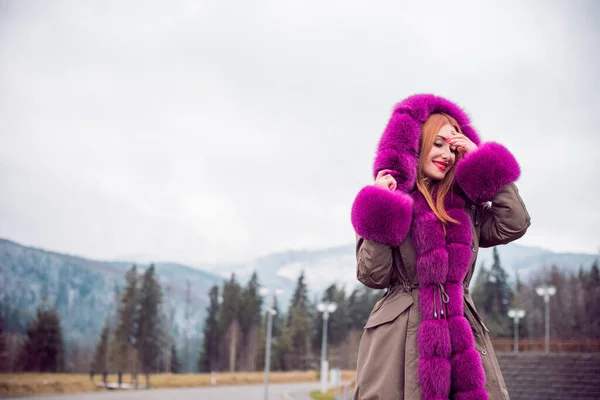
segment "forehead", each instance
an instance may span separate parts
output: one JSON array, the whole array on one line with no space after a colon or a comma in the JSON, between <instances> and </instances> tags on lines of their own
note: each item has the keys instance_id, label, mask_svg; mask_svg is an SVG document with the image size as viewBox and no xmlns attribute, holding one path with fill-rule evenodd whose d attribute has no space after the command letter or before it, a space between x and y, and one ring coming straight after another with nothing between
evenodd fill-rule
<instances>
[{"instance_id":1,"label":"forehead","mask_svg":"<svg viewBox=\"0 0 600 400\"><path fill-rule=\"evenodd\" d=\"M445 124L445 125L441 127L437 134L438 137L441 137L445 139L454 135L455 130L453 126L449 124Z\"/></svg>"}]
</instances>

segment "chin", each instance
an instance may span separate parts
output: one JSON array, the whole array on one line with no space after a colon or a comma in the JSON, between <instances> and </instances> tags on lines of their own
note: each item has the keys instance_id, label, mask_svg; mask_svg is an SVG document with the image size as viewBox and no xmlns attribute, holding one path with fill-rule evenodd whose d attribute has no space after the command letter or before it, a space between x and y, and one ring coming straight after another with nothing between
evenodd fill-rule
<instances>
[{"instance_id":1,"label":"chin","mask_svg":"<svg viewBox=\"0 0 600 400\"><path fill-rule=\"evenodd\" d=\"M445 178L446 174L442 172L438 171L435 171L435 174L432 170L430 173L425 172L425 176L431 180L434 181L440 181Z\"/></svg>"}]
</instances>

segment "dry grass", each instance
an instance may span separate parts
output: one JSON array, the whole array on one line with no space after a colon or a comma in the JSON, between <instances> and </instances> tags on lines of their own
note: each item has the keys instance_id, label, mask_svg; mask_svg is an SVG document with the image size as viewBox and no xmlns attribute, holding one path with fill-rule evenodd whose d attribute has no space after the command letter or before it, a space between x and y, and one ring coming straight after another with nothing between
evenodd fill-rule
<instances>
[{"instance_id":1,"label":"dry grass","mask_svg":"<svg viewBox=\"0 0 600 400\"><path fill-rule=\"evenodd\" d=\"M0 374L0 396L14 395L18 396L25 395L54 394L69 393L90 392L96 390L95 383L91 382L88 375L77 374Z\"/></svg>"},{"instance_id":2,"label":"dry grass","mask_svg":"<svg viewBox=\"0 0 600 400\"><path fill-rule=\"evenodd\" d=\"M95 375L93 383L87 374L0 374L0 396L12 396L92 392L98 390L104 390L96 387L96 383L101 383L102 375ZM211 374L152 374L150 378L150 388L157 388L195 387L211 385ZM241 372L239 373L216 373L216 385L260 384L264 382L264 372ZM319 375L314 371L292 371L290 372L271 372L268 379L272 383L283 383L316 382ZM354 371L342 371L342 380L351 382L354 378ZM117 374L108 375L108 382L117 382ZM123 383L131 383L131 375L127 374L123 376ZM140 386L145 384L145 378L140 374L139 379Z\"/></svg>"}]
</instances>

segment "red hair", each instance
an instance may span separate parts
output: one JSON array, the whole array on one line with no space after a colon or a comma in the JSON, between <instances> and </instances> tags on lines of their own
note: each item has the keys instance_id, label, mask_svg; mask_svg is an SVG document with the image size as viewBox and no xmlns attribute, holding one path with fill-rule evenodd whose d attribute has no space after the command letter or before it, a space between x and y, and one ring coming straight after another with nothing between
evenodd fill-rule
<instances>
[{"instance_id":1,"label":"red hair","mask_svg":"<svg viewBox=\"0 0 600 400\"><path fill-rule=\"evenodd\" d=\"M456 223L459 222L449 216L444 207L444 201L445 197L451 189L455 174L455 169L454 167L461 157L460 153L456 154L455 162L446 174L444 178L435 184L427 184L427 178L424 173L424 166L429 153L436 139L437 134L444 125L449 124L459 133L462 133L460 127L454 118L444 113L435 113L430 115L421 128L420 146L417 173L417 188L422 194L434 213L442 223L444 225L451 222ZM433 188L437 186L437 196L435 204L433 198Z\"/></svg>"}]
</instances>

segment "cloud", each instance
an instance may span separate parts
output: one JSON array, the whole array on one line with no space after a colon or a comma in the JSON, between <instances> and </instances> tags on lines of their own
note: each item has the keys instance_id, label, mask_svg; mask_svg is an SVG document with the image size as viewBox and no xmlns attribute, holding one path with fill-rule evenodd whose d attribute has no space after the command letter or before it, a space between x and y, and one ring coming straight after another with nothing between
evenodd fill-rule
<instances>
[{"instance_id":1,"label":"cloud","mask_svg":"<svg viewBox=\"0 0 600 400\"><path fill-rule=\"evenodd\" d=\"M27 1L8 2L0 21L0 176L2 225L0 235L27 243L103 259L132 254L191 263L238 261L289 248L312 248L339 245L354 240L348 212L355 193L370 180L370 169L376 145L394 103L415 92L433 92L454 99L466 108L484 139L501 141L513 151L524 168L519 187L533 218L532 230L519 242L553 249L594 252L598 244L600 219L595 203L600 194L595 179L599 96L596 73L599 68L597 6L592 2L565 7L559 2L434 3L396 2L369 4L358 2L267 1L226 3L211 1L144 2L105 2L96 4L57 0L33 7Z\"/></svg>"}]
</instances>

